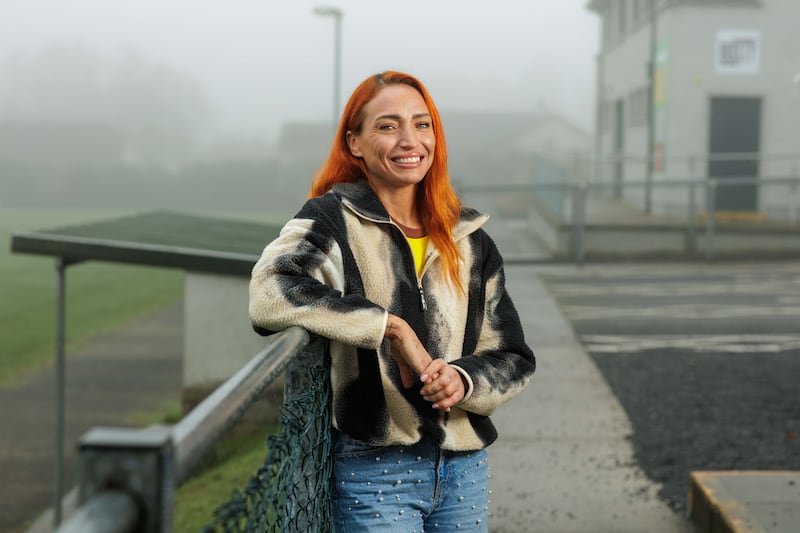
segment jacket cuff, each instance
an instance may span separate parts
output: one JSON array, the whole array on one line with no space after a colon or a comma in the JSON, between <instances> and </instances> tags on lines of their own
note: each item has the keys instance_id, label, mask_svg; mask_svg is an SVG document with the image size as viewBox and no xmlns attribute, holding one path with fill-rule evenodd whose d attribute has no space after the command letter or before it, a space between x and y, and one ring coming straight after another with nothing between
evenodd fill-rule
<instances>
[{"instance_id":1,"label":"jacket cuff","mask_svg":"<svg viewBox=\"0 0 800 533\"><path fill-rule=\"evenodd\" d=\"M458 371L462 378L462 380L465 384L465 392L464 397L457 403L461 403L467 401L470 397L473 391L473 383L470 376L464 369L460 367L456 364L449 364Z\"/></svg>"}]
</instances>

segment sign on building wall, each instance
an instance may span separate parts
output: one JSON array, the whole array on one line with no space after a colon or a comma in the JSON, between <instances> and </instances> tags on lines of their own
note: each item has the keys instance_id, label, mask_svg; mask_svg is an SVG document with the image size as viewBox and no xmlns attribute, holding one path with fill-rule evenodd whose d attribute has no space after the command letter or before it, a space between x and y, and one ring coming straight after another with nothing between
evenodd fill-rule
<instances>
[{"instance_id":1,"label":"sign on building wall","mask_svg":"<svg viewBox=\"0 0 800 533\"><path fill-rule=\"evenodd\" d=\"M667 71L669 60L669 49L666 41L659 41L656 47L653 95L653 153L652 170L656 172L662 172L666 171L665 154L667 131Z\"/></svg>"},{"instance_id":2,"label":"sign on building wall","mask_svg":"<svg viewBox=\"0 0 800 533\"><path fill-rule=\"evenodd\" d=\"M745 30L723 29L716 32L714 55L715 71L719 74L750 75L757 75L760 71L761 51L761 32L757 30Z\"/></svg>"}]
</instances>

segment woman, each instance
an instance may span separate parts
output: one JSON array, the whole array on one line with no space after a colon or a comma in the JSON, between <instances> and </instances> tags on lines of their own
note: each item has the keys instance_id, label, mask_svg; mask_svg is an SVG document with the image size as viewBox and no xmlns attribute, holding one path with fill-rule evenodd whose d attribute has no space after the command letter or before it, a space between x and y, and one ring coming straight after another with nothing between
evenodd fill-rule
<instances>
[{"instance_id":1,"label":"woman","mask_svg":"<svg viewBox=\"0 0 800 533\"><path fill-rule=\"evenodd\" d=\"M449 182L445 141L439 114L425 87L410 75L386 71L369 78L357 86L344 111L330 155L314 180L309 201L265 250L253 270L250 291L250 314L255 330L264 333L297 325L330 340L334 458L333 520L339 531L488 531L488 468L485 449L498 436L488 415L525 387L535 369L534 355L525 342L518 315L504 287L502 260L493 242L481 228L488 217L462 207Z\"/></svg>"}]
</instances>

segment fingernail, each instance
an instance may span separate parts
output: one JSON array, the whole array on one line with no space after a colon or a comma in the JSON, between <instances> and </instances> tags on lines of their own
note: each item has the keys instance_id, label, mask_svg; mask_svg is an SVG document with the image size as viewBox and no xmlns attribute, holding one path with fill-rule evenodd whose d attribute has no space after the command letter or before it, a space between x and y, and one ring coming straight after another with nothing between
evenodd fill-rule
<instances>
[{"instance_id":1,"label":"fingernail","mask_svg":"<svg viewBox=\"0 0 800 533\"><path fill-rule=\"evenodd\" d=\"M426 382L429 377L429 375L427 374L422 374L420 377L421 382Z\"/></svg>"}]
</instances>

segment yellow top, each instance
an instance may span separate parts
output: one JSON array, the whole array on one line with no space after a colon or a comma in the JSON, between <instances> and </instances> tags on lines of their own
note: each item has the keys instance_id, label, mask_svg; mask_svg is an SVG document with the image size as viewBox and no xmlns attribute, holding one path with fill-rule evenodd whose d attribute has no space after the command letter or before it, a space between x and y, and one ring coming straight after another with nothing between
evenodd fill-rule
<instances>
[{"instance_id":1,"label":"yellow top","mask_svg":"<svg viewBox=\"0 0 800 533\"><path fill-rule=\"evenodd\" d=\"M407 240L411 248L418 276L421 275L428 243L428 236L417 238L406 237Z\"/></svg>"}]
</instances>

